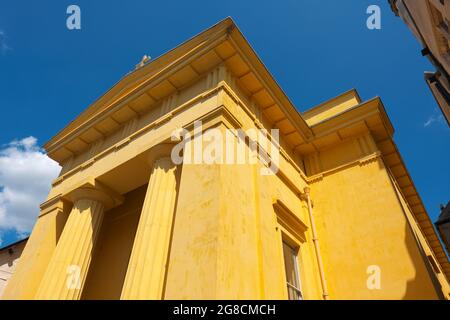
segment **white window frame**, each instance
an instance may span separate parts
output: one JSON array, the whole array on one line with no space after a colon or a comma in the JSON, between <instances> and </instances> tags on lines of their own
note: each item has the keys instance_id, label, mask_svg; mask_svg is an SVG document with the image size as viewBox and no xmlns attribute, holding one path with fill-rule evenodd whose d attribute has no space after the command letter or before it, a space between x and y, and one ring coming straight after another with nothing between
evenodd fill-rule
<instances>
[{"instance_id":1,"label":"white window frame","mask_svg":"<svg viewBox=\"0 0 450 320\"><path fill-rule=\"evenodd\" d=\"M302 284L300 272L299 267L299 260L298 262L300 251L299 246L293 247L291 243L283 238L282 240L283 250L283 261L285 273L287 293L290 300L303 300ZM285 253L284 246L287 246L290 252L289 259L292 259L292 263L294 268L294 275L295 279L298 284L298 287L288 281L287 276L287 272L285 262L286 257L284 257ZM298 297L297 299L291 299L289 296L289 288L295 291Z\"/></svg>"}]
</instances>

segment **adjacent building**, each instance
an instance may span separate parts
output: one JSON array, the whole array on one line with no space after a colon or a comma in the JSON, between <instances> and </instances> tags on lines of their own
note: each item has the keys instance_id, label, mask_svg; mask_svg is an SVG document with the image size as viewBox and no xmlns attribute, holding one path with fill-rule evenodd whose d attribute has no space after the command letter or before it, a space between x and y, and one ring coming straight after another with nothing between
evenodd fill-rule
<instances>
[{"instance_id":1,"label":"adjacent building","mask_svg":"<svg viewBox=\"0 0 450 320\"><path fill-rule=\"evenodd\" d=\"M12 275L16 269L17 263L27 242L28 238L26 238L19 241L0 248L0 298L2 297L3 291Z\"/></svg>"},{"instance_id":2,"label":"adjacent building","mask_svg":"<svg viewBox=\"0 0 450 320\"><path fill-rule=\"evenodd\" d=\"M437 222L436 220L435 225L447 250L447 252L450 252L450 202L448 202L446 206L442 206L441 208L441 212L439 216Z\"/></svg>"},{"instance_id":3,"label":"adjacent building","mask_svg":"<svg viewBox=\"0 0 450 320\"><path fill-rule=\"evenodd\" d=\"M394 128L379 97L363 101L354 89L300 114L268 71L232 20L227 18L158 58L140 64L44 145L49 156L63 167L45 201L16 271L4 292L3 299L449 299L450 264L393 138ZM229 142L238 149L210 149ZM249 155L248 161L239 159L239 151ZM213 154L213 162L203 156Z\"/></svg>"},{"instance_id":4,"label":"adjacent building","mask_svg":"<svg viewBox=\"0 0 450 320\"><path fill-rule=\"evenodd\" d=\"M393 12L402 19L418 40L423 48L422 55L428 57L431 62L435 67L437 71L429 72L425 72L424 76L425 80L434 96L448 124L450 125L450 35L449 25L450 17L450 2L446 0L389 0Z\"/></svg>"}]
</instances>

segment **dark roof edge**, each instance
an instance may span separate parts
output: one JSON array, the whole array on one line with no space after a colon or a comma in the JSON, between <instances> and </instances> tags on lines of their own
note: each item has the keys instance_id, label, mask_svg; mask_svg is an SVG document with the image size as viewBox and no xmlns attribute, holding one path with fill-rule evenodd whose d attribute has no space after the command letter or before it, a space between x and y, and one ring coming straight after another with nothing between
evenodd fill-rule
<instances>
[{"instance_id":1,"label":"dark roof edge","mask_svg":"<svg viewBox=\"0 0 450 320\"><path fill-rule=\"evenodd\" d=\"M10 248L19 244L28 240L29 239L29 235L28 237L24 238L13 243L7 245L3 247L0 247L0 251L2 251Z\"/></svg>"}]
</instances>

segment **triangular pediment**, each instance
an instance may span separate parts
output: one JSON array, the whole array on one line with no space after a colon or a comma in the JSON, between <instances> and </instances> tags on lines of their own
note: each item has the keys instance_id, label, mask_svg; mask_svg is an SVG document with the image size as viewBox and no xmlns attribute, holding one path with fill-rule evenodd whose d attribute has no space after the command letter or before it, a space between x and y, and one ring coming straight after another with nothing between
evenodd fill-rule
<instances>
[{"instance_id":1,"label":"triangular pediment","mask_svg":"<svg viewBox=\"0 0 450 320\"><path fill-rule=\"evenodd\" d=\"M263 64L231 18L227 18L180 45L125 76L44 146L50 157L60 162L85 150L98 139L111 134L132 118L146 113L161 100L191 84L219 64L225 64L243 91L258 105L265 117L287 137L288 142L294 146L304 143L312 134L308 126Z\"/></svg>"}]
</instances>

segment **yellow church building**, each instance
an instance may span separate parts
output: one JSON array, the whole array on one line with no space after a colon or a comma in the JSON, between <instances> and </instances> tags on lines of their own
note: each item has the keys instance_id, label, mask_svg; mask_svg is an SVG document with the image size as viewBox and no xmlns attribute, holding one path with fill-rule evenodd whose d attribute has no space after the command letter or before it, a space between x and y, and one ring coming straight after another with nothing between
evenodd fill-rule
<instances>
[{"instance_id":1,"label":"yellow church building","mask_svg":"<svg viewBox=\"0 0 450 320\"><path fill-rule=\"evenodd\" d=\"M3 299L350 299L450 299L449 261L393 139L394 129L379 97L363 102L355 90L348 91L303 113L299 113L279 86L231 19L227 18L158 58L143 61L55 136L44 146L49 156L63 166L59 177L54 181L15 271L3 294ZM209 143L220 137L250 155L249 161L234 161L240 154L225 144L227 161L204 161L196 152L213 154ZM242 131L265 133L265 140L238 134ZM182 161L174 161L174 150L178 150ZM194 146L189 150L186 139L189 135ZM186 148L179 150L181 142Z\"/></svg>"}]
</instances>

